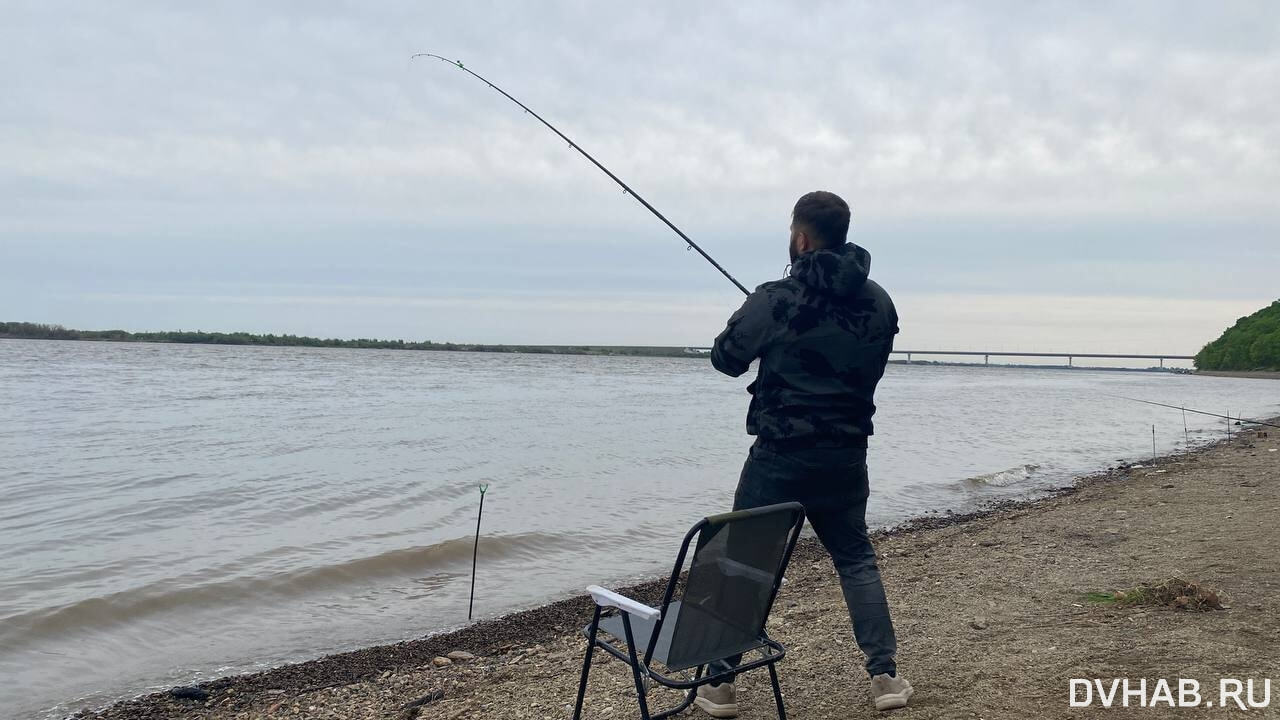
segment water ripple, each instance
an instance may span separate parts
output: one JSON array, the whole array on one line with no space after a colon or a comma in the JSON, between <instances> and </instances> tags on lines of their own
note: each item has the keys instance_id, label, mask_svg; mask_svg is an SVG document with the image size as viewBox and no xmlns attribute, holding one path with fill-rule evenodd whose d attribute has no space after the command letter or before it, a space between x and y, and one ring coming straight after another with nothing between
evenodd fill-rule
<instances>
[{"instance_id":1,"label":"water ripple","mask_svg":"<svg viewBox=\"0 0 1280 720\"><path fill-rule=\"evenodd\" d=\"M0 458L0 677L0 705L19 717L60 714L74 698L90 705L133 692L443 629L465 621L480 484L487 485L476 588L477 612L489 615L529 606L588 584L664 572L684 531L697 517L728 507L749 440L742 431L748 380L720 377L703 360L22 341L0 340ZM1148 456L1153 423L1162 454L1185 444L1181 414L1106 398L1117 394L1255 415L1280 413L1272 387L1245 380L1131 373L891 366L878 395L877 436L871 440L872 524L1049 487L1118 459ZM1196 417L1188 430L1193 445L1224 432L1220 422Z\"/></svg>"}]
</instances>

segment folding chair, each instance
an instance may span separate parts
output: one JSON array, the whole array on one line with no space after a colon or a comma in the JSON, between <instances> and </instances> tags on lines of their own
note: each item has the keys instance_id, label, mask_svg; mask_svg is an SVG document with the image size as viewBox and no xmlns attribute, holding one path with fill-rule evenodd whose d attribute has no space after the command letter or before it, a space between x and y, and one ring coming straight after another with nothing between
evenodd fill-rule
<instances>
[{"instance_id":1,"label":"folding chair","mask_svg":"<svg viewBox=\"0 0 1280 720\"><path fill-rule=\"evenodd\" d=\"M598 646L629 665L632 671L642 720L659 720L683 711L694 702L698 686L726 681L730 676L767 665L780 720L786 717L775 665L785 654L785 647L766 635L765 625L805 518L802 505L792 502L711 516L696 523L684 537L659 609L598 586L587 587L596 604L592 622L583 630L588 640L573 719L580 720L594 650ZM651 716L645 694L649 679L665 687L688 691L679 706ZM761 657L744 661L734 669L705 674L710 664L757 650ZM674 600L689 547L696 536L696 547L680 600ZM614 608L619 612L604 617L604 608ZM656 660L666 671L659 671L653 664Z\"/></svg>"}]
</instances>

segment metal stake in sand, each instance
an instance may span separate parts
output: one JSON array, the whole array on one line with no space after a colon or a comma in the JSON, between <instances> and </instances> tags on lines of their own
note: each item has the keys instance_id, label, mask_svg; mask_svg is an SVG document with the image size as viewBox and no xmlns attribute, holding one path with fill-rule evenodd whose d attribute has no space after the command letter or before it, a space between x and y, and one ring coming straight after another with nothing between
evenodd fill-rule
<instances>
[{"instance_id":1,"label":"metal stake in sand","mask_svg":"<svg viewBox=\"0 0 1280 720\"><path fill-rule=\"evenodd\" d=\"M1186 410L1184 405L1182 408L1182 415L1184 423L1184 443L1186 447L1189 447L1189 433L1187 425L1186 414Z\"/></svg>"},{"instance_id":2,"label":"metal stake in sand","mask_svg":"<svg viewBox=\"0 0 1280 720\"><path fill-rule=\"evenodd\" d=\"M471 621L474 602L474 595L478 549L478 545L483 509L484 497L489 485L479 485L480 496L480 500L475 538L473 549L473 563L471 579L471 586L468 613L468 621Z\"/></svg>"},{"instance_id":3,"label":"metal stake in sand","mask_svg":"<svg viewBox=\"0 0 1280 720\"><path fill-rule=\"evenodd\" d=\"M1152 433L1153 455L1153 463L1155 463L1157 459L1156 438L1156 429L1154 423L1152 426Z\"/></svg>"}]
</instances>

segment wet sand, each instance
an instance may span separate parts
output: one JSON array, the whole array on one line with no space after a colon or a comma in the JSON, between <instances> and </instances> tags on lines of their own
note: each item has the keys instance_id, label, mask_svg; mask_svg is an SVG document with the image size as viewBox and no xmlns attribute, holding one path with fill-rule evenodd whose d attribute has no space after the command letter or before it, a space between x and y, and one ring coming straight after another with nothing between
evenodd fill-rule
<instances>
[{"instance_id":1,"label":"wet sand","mask_svg":"<svg viewBox=\"0 0 1280 720\"><path fill-rule=\"evenodd\" d=\"M1068 708L1070 678L1133 678L1198 679L1207 697L1215 697L1220 678L1256 679L1272 679L1271 709L1253 714L1280 713L1280 497L1280 430L1241 432L1230 441L1147 465L1117 467L1039 500L1003 503L975 514L930 516L879 535L877 547L899 637L899 669L918 689L910 707L887 715L875 712L830 558L812 542L799 547L770 622L771 633L790 648L778 671L791 717L823 720L881 717L907 718L1224 717L1231 708ZM588 600L575 598L423 640L376 647L204 684L205 700L178 699L160 693L79 715L84 718L206 718L212 720L260 718L474 718L488 720L569 717L584 645L576 630L590 619ZM1089 600L1085 593L1131 588L1176 577L1209 585L1223 594L1224 611L1190 612L1161 606L1124 608ZM589 718L639 717L626 667L598 652L584 715ZM774 717L766 673L756 671L739 679L739 700L745 720ZM629 589L632 595L655 603L660 581ZM675 700L670 691L654 690L650 707L661 708ZM458 650L472 655L438 667L432 660ZM681 717L707 717L692 709Z\"/></svg>"}]
</instances>

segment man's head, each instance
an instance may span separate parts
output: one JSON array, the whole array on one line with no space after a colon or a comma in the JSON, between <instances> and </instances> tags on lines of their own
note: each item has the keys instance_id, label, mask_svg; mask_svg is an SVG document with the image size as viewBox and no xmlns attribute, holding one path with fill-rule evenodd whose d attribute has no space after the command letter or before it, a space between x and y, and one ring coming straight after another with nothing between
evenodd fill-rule
<instances>
[{"instance_id":1,"label":"man's head","mask_svg":"<svg viewBox=\"0 0 1280 720\"><path fill-rule=\"evenodd\" d=\"M845 243L850 220L850 210L848 204L836 194L825 191L817 191L804 194L793 207L790 237L790 257L793 262L802 254L812 251L837 247Z\"/></svg>"}]
</instances>

